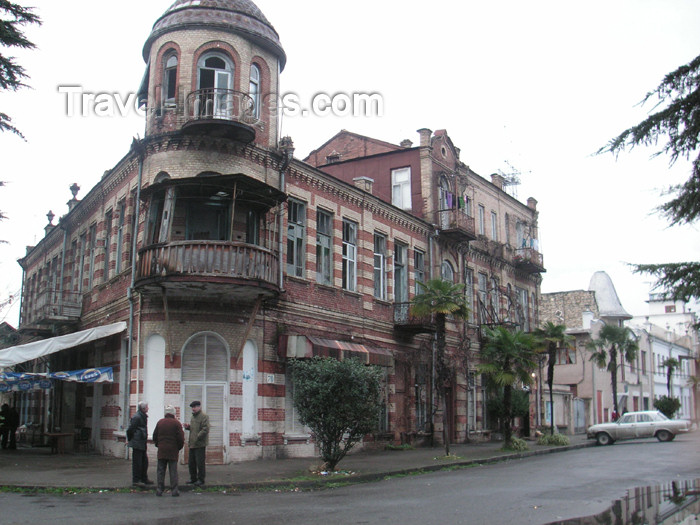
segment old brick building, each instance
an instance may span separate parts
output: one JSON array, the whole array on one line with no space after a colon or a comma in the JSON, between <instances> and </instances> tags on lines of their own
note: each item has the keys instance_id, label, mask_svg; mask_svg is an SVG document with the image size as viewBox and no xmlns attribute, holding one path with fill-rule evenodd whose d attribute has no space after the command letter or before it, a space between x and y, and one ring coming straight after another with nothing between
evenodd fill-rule
<instances>
[{"instance_id":1,"label":"old brick building","mask_svg":"<svg viewBox=\"0 0 700 525\"><path fill-rule=\"evenodd\" d=\"M468 322L448 323L448 347L458 363L448 392L452 439L461 443L486 426L481 379L474 373L481 324L506 324L528 330L537 325L537 299L544 265L538 249L536 200L523 204L505 191L503 177L482 178L464 164L446 132L419 130L419 146L395 145L342 131L303 161L294 158L292 139L279 137L274 103L286 57L274 28L254 4L246 0L177 0L155 24L143 50L148 69L140 94L147 108L146 135L80 200L75 186L68 213L55 226L50 216L45 236L20 262L25 272L20 329L25 336L50 339L99 327L126 328L117 335L101 335L20 366L51 371L113 367L113 384L57 383L49 395L22 394L34 417L47 428L90 429L92 447L105 454L123 455L123 428L139 400L149 400L152 426L160 418L165 404L177 406L177 417L185 420L191 400L200 399L213 424L207 461L218 463L254 458L311 455L315 444L297 419L292 402L293 385L286 366L287 359L323 355L339 358L357 357L384 368L383 412L373 439L406 440L429 432L436 404L431 387L434 329L430 319L414 319L407 308L419 282L437 276L463 284L473 311Z\"/></svg>"}]
</instances>

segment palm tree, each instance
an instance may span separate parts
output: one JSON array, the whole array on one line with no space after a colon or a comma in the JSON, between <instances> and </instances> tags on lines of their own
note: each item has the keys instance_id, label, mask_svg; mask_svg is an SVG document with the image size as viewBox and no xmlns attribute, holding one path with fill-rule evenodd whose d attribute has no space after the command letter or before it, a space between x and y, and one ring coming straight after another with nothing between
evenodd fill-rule
<instances>
[{"instance_id":1,"label":"palm tree","mask_svg":"<svg viewBox=\"0 0 700 525\"><path fill-rule=\"evenodd\" d=\"M432 279L424 283L418 282L422 292L412 299L411 314L420 317L435 316L436 330L436 388L438 395L443 401L443 438L446 455L449 455L449 448L447 412L447 400L445 394L445 390L451 374L445 358L446 344L446 320L448 315L464 319L469 315L469 309L463 291L464 285L456 284L440 279Z\"/></svg>"},{"instance_id":2,"label":"palm tree","mask_svg":"<svg viewBox=\"0 0 700 525\"><path fill-rule=\"evenodd\" d=\"M673 398L672 387L672 378L673 374L676 370L680 368L680 363L678 359L672 357L668 357L662 362L662 366L665 366L667 369L667 386L668 396Z\"/></svg>"},{"instance_id":3,"label":"palm tree","mask_svg":"<svg viewBox=\"0 0 700 525\"><path fill-rule=\"evenodd\" d=\"M506 421L504 432L505 447L509 447L512 439L511 431L512 409L512 391L517 382L527 386L531 381L531 371L536 367L535 356L535 339L533 335L519 330L511 331L503 326L497 326L493 328L483 327L485 340L480 352L481 358L481 363L477 368L479 372L489 377L497 387L503 387L503 409Z\"/></svg>"},{"instance_id":4,"label":"palm tree","mask_svg":"<svg viewBox=\"0 0 700 525\"><path fill-rule=\"evenodd\" d=\"M598 338L589 342L587 346L593 353L590 360L596 363L598 367L607 369L611 376L611 380L613 400L613 409L615 414L619 414L618 408L617 389L617 372L620 366L626 361L630 363L636 359L638 344L631 329L627 327L623 327L612 325L604 325L599 334ZM622 362L618 363L619 358Z\"/></svg>"},{"instance_id":5,"label":"palm tree","mask_svg":"<svg viewBox=\"0 0 700 525\"><path fill-rule=\"evenodd\" d=\"M553 391L554 375L557 353L557 349L570 344L573 338L566 334L566 325L556 325L549 320L543 327L536 329L534 333L538 343L544 346L548 359L547 366L547 383L549 390L551 417L550 425L551 434L554 435L554 414Z\"/></svg>"}]
</instances>

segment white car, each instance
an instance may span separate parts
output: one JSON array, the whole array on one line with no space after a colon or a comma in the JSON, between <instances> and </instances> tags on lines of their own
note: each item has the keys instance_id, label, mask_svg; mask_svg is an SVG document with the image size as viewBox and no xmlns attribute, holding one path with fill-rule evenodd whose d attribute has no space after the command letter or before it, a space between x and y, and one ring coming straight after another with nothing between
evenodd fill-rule
<instances>
[{"instance_id":1,"label":"white car","mask_svg":"<svg viewBox=\"0 0 700 525\"><path fill-rule=\"evenodd\" d=\"M660 441L672 441L678 433L689 432L691 424L689 420L671 420L659 411L641 411L624 413L616 422L598 424L588 427L587 434L588 439L596 439L598 445L609 445L618 440L646 438L656 437Z\"/></svg>"}]
</instances>

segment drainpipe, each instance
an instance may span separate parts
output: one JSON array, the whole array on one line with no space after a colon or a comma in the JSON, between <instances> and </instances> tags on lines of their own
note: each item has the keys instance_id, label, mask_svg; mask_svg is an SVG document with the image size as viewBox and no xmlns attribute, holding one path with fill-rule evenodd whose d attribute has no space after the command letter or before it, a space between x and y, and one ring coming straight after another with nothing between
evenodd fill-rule
<instances>
[{"instance_id":1,"label":"drainpipe","mask_svg":"<svg viewBox=\"0 0 700 525\"><path fill-rule=\"evenodd\" d=\"M61 263L61 268L59 280L59 303L62 309L64 305L64 298L63 294L64 288L64 279L65 263L67 243L67 239L68 233L66 228L59 222L59 226L63 231L63 241Z\"/></svg>"},{"instance_id":2,"label":"drainpipe","mask_svg":"<svg viewBox=\"0 0 700 525\"><path fill-rule=\"evenodd\" d=\"M129 420L130 392L131 376L131 363L133 352L134 318L135 312L135 305L134 290L137 260L136 253L140 211L140 192L142 183L144 156L145 150L143 142L135 138L132 143L132 151L138 155L138 171L136 199L134 215L134 225L132 235L132 254L131 282L127 293L127 297L129 301L129 319L127 349L127 357L125 371L126 386L124 395L125 407L123 413L125 428L128 424ZM138 382L136 388L138 398Z\"/></svg>"},{"instance_id":3,"label":"drainpipe","mask_svg":"<svg viewBox=\"0 0 700 525\"><path fill-rule=\"evenodd\" d=\"M279 170L280 181L279 182L279 189L284 193L286 189L285 172L293 159L293 154L295 149L291 137L287 136L281 139L279 145L283 157ZM284 275L283 252L284 248L283 233L284 222L283 211L283 205L280 203L280 210L278 220L279 228L278 243L279 265L279 286L281 291L284 292Z\"/></svg>"}]
</instances>

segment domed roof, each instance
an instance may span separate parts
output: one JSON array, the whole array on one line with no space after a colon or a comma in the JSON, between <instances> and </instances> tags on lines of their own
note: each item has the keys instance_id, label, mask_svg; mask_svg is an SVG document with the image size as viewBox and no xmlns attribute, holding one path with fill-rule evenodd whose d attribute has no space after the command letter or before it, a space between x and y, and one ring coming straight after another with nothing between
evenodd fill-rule
<instances>
[{"instance_id":1,"label":"domed roof","mask_svg":"<svg viewBox=\"0 0 700 525\"><path fill-rule=\"evenodd\" d=\"M159 36L174 30L194 28L215 28L240 34L276 55L280 61L281 70L286 64L286 55L281 45L278 33L257 6L251 0L177 0L155 23L143 49L144 60L148 61L151 45Z\"/></svg>"}]
</instances>

